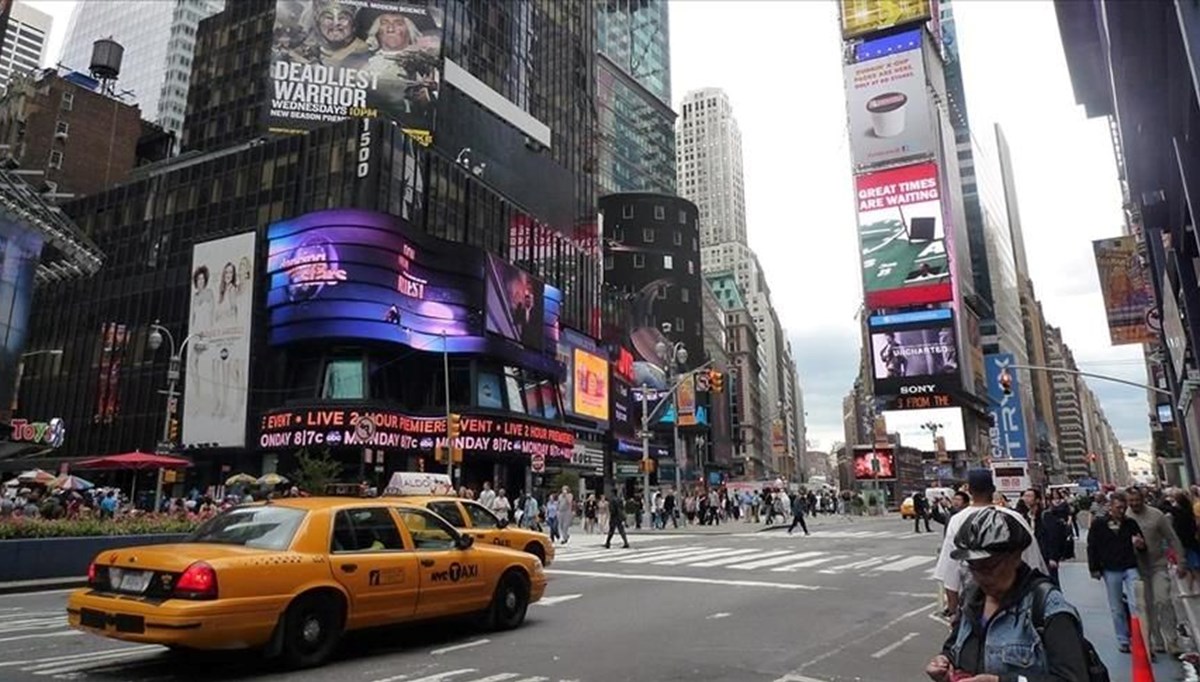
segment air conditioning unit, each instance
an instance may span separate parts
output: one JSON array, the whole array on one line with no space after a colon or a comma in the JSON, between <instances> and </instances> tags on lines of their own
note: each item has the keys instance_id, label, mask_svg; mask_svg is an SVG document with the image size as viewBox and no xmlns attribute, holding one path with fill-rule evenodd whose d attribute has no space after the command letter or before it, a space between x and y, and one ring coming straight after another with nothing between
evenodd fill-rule
<instances>
[{"instance_id":1,"label":"air conditioning unit","mask_svg":"<svg viewBox=\"0 0 1200 682\"><path fill-rule=\"evenodd\" d=\"M56 140L66 141L68 138L68 133L64 131L56 131L54 136Z\"/></svg>"}]
</instances>

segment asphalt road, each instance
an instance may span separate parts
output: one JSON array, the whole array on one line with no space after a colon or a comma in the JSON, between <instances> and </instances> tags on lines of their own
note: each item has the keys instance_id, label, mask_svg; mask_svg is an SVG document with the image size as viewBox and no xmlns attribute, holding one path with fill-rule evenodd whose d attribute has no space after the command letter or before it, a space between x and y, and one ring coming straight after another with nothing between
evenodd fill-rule
<instances>
[{"instance_id":1,"label":"asphalt road","mask_svg":"<svg viewBox=\"0 0 1200 682\"><path fill-rule=\"evenodd\" d=\"M946 636L946 626L935 617L935 583L930 579L939 535L913 535L909 524L896 520L825 523L808 537L752 532L752 527L734 524L735 535L635 535L630 549L602 550L602 537L576 533L547 572L552 580L544 603L531 607L526 626L508 633L479 632L457 622L394 628L348 637L335 661L320 669L285 674L252 654L207 654L191 659L172 657L159 647L124 644L67 629L64 616L65 591L0 597L0 681L63 679L119 681L284 679L368 682L529 682L647 680L763 680L769 682L890 682L925 679L921 671Z\"/></svg>"}]
</instances>

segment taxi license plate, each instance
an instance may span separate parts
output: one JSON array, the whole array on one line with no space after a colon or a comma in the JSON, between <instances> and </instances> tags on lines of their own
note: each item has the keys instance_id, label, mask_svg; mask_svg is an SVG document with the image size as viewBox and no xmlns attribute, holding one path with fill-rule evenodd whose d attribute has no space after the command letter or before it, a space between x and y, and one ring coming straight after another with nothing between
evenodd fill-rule
<instances>
[{"instance_id":1,"label":"taxi license plate","mask_svg":"<svg viewBox=\"0 0 1200 682\"><path fill-rule=\"evenodd\" d=\"M153 575L151 571L142 571L114 568L109 568L109 575L112 588L117 591L140 594L146 591Z\"/></svg>"}]
</instances>

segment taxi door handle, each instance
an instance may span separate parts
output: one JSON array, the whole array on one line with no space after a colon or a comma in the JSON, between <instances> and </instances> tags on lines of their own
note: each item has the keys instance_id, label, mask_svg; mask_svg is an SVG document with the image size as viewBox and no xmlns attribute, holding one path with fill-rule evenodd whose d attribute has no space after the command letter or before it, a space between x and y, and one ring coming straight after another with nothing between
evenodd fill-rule
<instances>
[{"instance_id":1,"label":"taxi door handle","mask_svg":"<svg viewBox=\"0 0 1200 682\"><path fill-rule=\"evenodd\" d=\"M356 571L358 567L357 564L348 563L346 564L341 564L340 567L342 571L348 573L352 573Z\"/></svg>"},{"instance_id":2,"label":"taxi door handle","mask_svg":"<svg viewBox=\"0 0 1200 682\"><path fill-rule=\"evenodd\" d=\"M431 559L422 559L421 562L422 566L427 567L431 567L435 565L435 560Z\"/></svg>"}]
</instances>

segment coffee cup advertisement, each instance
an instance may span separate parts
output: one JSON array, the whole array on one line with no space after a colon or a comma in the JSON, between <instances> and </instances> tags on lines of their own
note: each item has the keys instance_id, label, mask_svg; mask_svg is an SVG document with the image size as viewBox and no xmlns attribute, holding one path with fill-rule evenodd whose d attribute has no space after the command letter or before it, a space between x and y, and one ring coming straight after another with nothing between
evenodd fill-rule
<instances>
[{"instance_id":1,"label":"coffee cup advertisement","mask_svg":"<svg viewBox=\"0 0 1200 682\"><path fill-rule=\"evenodd\" d=\"M932 157L936 149L919 34L917 33L908 49L861 61L844 67L853 162L857 170L865 170L908 160L920 160Z\"/></svg>"}]
</instances>

